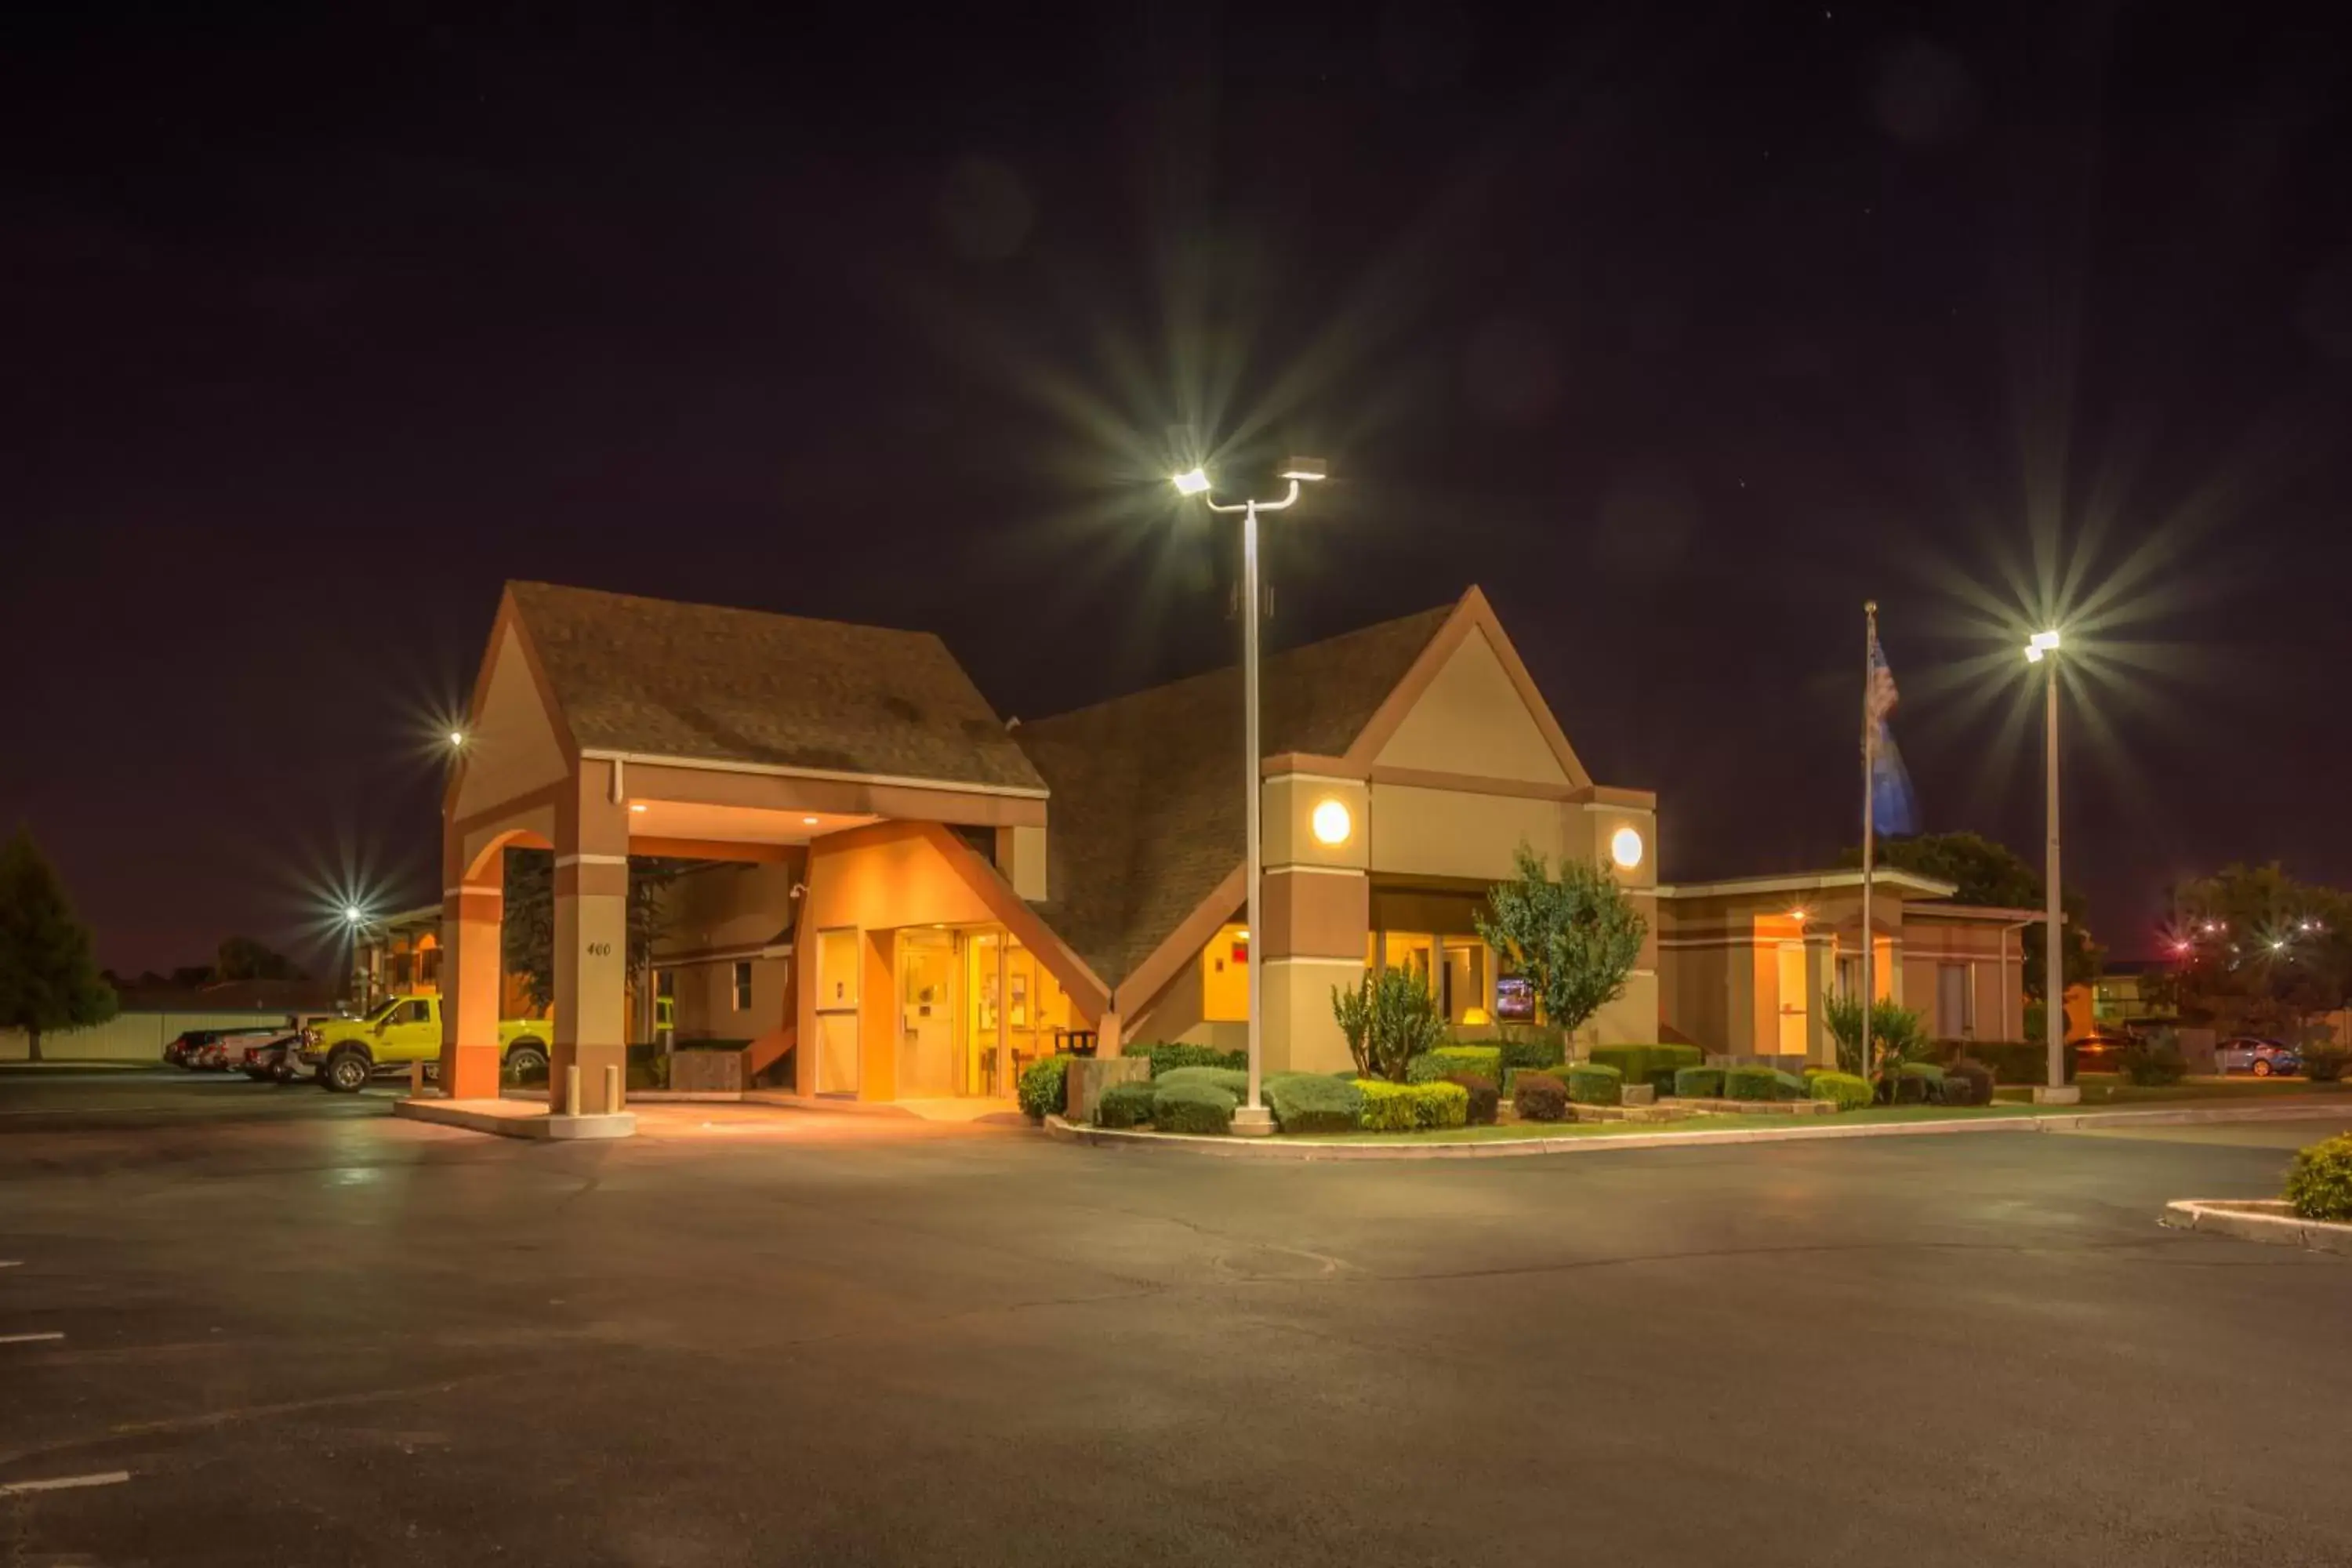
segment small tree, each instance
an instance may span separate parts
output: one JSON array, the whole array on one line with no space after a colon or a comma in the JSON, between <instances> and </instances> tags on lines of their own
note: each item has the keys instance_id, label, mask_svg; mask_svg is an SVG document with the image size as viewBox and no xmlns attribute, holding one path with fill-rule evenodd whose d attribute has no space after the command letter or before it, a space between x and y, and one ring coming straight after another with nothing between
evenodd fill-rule
<instances>
[{"instance_id":1,"label":"small tree","mask_svg":"<svg viewBox=\"0 0 2352 1568\"><path fill-rule=\"evenodd\" d=\"M21 1029L27 1035L30 1059L42 1060L41 1039L44 1033L97 1025L114 1016L119 1004L115 994L100 974L93 956L91 933L76 917L58 876L23 827L0 850L0 1027Z\"/></svg>"},{"instance_id":2,"label":"small tree","mask_svg":"<svg viewBox=\"0 0 2352 1568\"><path fill-rule=\"evenodd\" d=\"M1545 859L1523 841L1517 851L1517 878L1490 889L1487 902L1494 917L1475 916L1479 936L1532 984L1545 1021L1566 1033L1571 1033L1622 992L1647 932L1646 921L1628 900L1613 874L1591 861L1564 856L1557 881L1550 877Z\"/></svg>"},{"instance_id":3,"label":"small tree","mask_svg":"<svg viewBox=\"0 0 2352 1568\"><path fill-rule=\"evenodd\" d=\"M1445 1024L1427 984L1407 970L1391 969L1365 975L1356 989L1332 987L1333 1011L1360 1076L1404 1082L1412 1058L1443 1042Z\"/></svg>"},{"instance_id":4,"label":"small tree","mask_svg":"<svg viewBox=\"0 0 2352 1568\"><path fill-rule=\"evenodd\" d=\"M1899 1079L1901 1067L1906 1062L1923 1058L1929 1045L1920 1012L1883 997L1867 1009L1874 1059L1866 1072L1862 1064L1862 1040L1864 1008L1858 995L1838 994L1828 997L1823 1006L1823 1021L1835 1044L1839 1071L1885 1080Z\"/></svg>"}]
</instances>

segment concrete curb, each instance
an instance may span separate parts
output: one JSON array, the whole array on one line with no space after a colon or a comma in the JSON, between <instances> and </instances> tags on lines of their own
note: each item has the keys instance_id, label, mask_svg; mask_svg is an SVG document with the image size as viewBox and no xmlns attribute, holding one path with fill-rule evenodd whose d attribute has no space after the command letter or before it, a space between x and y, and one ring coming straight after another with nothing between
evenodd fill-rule
<instances>
[{"instance_id":1,"label":"concrete curb","mask_svg":"<svg viewBox=\"0 0 2352 1568\"><path fill-rule=\"evenodd\" d=\"M2282 1200L2177 1200L2168 1204L2160 1223L2170 1227L2205 1231L2260 1243L2299 1247L2310 1250L2352 1257L2352 1225L2304 1219Z\"/></svg>"},{"instance_id":2,"label":"concrete curb","mask_svg":"<svg viewBox=\"0 0 2352 1568\"><path fill-rule=\"evenodd\" d=\"M411 1099L394 1102L394 1116L510 1138L546 1141L610 1140L631 1137L635 1130L635 1117L626 1111L598 1115L516 1115L471 1108L461 1102Z\"/></svg>"},{"instance_id":3,"label":"concrete curb","mask_svg":"<svg viewBox=\"0 0 2352 1568\"><path fill-rule=\"evenodd\" d=\"M1625 1133L1453 1143L1360 1143L1240 1139L1076 1126L1058 1117L1048 1117L1046 1130L1057 1139L1098 1146L1169 1147L1213 1157L1315 1161L1495 1158L1625 1150L1968 1133L2073 1131L2115 1127L2352 1118L2352 1101L2329 1106L2214 1107L2024 1115L1996 1118Z\"/></svg>"}]
</instances>

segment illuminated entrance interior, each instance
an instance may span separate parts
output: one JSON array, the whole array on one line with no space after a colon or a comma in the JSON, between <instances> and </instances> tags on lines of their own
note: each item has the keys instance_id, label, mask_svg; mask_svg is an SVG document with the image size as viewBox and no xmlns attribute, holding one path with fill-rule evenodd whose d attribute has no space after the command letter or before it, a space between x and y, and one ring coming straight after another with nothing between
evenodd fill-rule
<instances>
[{"instance_id":1,"label":"illuminated entrance interior","mask_svg":"<svg viewBox=\"0 0 2352 1568\"><path fill-rule=\"evenodd\" d=\"M901 1098L1010 1097L1023 1068L1059 1048L1072 1022L1069 997L1045 966L1002 926L904 928L897 933L898 1093Z\"/></svg>"}]
</instances>

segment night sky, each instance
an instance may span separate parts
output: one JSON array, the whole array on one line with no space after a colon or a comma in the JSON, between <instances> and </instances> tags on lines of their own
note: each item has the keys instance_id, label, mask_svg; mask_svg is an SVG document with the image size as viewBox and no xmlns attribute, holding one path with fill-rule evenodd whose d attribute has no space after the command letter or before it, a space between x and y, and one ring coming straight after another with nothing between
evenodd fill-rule
<instances>
[{"instance_id":1,"label":"night sky","mask_svg":"<svg viewBox=\"0 0 2352 1568\"><path fill-rule=\"evenodd\" d=\"M355 879L386 907L437 897L436 717L462 704L504 578L518 576L940 631L1003 713L1037 716L1234 658L1232 538L1163 485L1173 426L1197 429L1237 483L1293 448L1328 458L1334 479L1270 531L1276 646L1487 589L1585 762L1604 783L1657 789L1669 879L1823 864L1856 835L1863 600L1874 595L1903 702L1895 722L1930 828L1977 827L2039 859L2041 757L2018 642L2053 609L2084 650L2067 710L2068 870L2116 952L2143 952L2172 879L2242 858L2352 884L2344 674L2352 662L2352 24L2323 8L2186 5L1220 7L1190 0L1036 16L1016 7L718 11L648 6L336 6L240 21L232 6L76 7L0 22L0 826L31 824L121 970L199 962L232 930L298 945L326 889Z\"/></svg>"}]
</instances>

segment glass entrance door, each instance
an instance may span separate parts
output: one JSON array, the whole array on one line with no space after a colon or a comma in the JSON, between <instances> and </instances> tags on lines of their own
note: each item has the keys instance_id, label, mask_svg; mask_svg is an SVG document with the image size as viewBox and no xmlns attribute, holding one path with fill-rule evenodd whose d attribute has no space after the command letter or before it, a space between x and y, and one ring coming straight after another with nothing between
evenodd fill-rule
<instances>
[{"instance_id":1,"label":"glass entrance door","mask_svg":"<svg viewBox=\"0 0 2352 1568\"><path fill-rule=\"evenodd\" d=\"M899 1029L899 1053L897 1091L899 1099L942 1098L957 1093L957 936L945 929L924 928L900 931L898 950Z\"/></svg>"},{"instance_id":2,"label":"glass entrance door","mask_svg":"<svg viewBox=\"0 0 2352 1568\"><path fill-rule=\"evenodd\" d=\"M1003 1005L1007 942L1000 927L965 933L964 943L965 1043L959 1054L961 1068L960 1094L989 1098L1009 1096Z\"/></svg>"}]
</instances>

